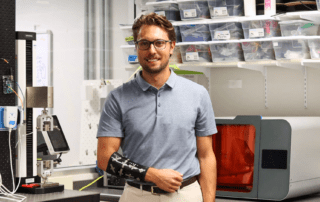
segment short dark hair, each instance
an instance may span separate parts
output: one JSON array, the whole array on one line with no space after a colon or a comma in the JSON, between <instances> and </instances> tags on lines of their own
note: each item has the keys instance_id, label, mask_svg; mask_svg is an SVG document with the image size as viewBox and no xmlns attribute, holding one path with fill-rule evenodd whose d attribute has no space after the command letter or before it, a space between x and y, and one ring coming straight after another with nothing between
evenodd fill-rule
<instances>
[{"instance_id":1,"label":"short dark hair","mask_svg":"<svg viewBox=\"0 0 320 202\"><path fill-rule=\"evenodd\" d=\"M137 19L135 21L132 27L133 35L134 37L134 41L137 41L137 38L140 30L143 25L154 25L159 27L163 29L167 32L170 41L176 41L176 36L174 28L170 21L164 16L156 14L157 13L151 13L147 15L142 15Z\"/></svg>"}]
</instances>

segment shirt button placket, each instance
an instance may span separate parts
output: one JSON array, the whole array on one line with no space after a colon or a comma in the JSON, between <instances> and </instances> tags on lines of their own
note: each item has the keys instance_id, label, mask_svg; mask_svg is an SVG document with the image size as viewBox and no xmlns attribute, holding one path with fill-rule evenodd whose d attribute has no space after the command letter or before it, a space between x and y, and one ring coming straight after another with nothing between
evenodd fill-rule
<instances>
[{"instance_id":1,"label":"shirt button placket","mask_svg":"<svg viewBox=\"0 0 320 202\"><path fill-rule=\"evenodd\" d=\"M158 97L157 100L157 106L158 110L156 111L158 111L158 115L161 115L161 109L160 96L160 91L158 91L157 96Z\"/></svg>"}]
</instances>

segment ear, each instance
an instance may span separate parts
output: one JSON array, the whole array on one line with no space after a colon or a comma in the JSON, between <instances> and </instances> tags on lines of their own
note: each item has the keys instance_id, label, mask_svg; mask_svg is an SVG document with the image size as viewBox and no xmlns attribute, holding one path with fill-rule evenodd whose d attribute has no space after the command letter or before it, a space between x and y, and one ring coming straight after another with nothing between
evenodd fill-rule
<instances>
[{"instance_id":1,"label":"ear","mask_svg":"<svg viewBox=\"0 0 320 202\"><path fill-rule=\"evenodd\" d=\"M172 55L175 47L176 43L175 41L172 41L170 47L170 55Z\"/></svg>"}]
</instances>

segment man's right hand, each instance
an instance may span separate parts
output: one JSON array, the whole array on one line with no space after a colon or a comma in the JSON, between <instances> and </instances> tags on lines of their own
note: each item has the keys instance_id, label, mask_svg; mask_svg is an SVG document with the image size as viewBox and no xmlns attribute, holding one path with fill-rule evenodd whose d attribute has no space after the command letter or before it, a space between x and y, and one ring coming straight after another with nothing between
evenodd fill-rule
<instances>
[{"instance_id":1,"label":"man's right hand","mask_svg":"<svg viewBox=\"0 0 320 202\"><path fill-rule=\"evenodd\" d=\"M183 175L177 171L170 169L157 169L150 167L147 172L145 178L146 181L152 182L154 183L161 189L168 192L173 193L177 190L179 189L183 180Z\"/></svg>"}]
</instances>

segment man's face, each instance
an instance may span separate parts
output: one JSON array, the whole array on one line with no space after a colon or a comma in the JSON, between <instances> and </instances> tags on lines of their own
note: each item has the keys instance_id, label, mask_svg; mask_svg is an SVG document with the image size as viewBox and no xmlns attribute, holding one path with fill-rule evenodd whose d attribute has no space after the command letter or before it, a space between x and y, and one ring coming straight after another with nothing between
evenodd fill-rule
<instances>
[{"instance_id":1,"label":"man's face","mask_svg":"<svg viewBox=\"0 0 320 202\"><path fill-rule=\"evenodd\" d=\"M173 54L173 50L175 45L175 42L169 43L171 42L166 42L166 47L161 50L157 49L152 43L150 46L147 50L140 50L137 46L137 51L139 62L143 69L145 71L149 73L158 73L160 72L167 67L168 67L169 62L170 54ZM161 28L157 26L153 25L143 25L141 28L136 41L145 40L152 42L156 40L169 40L169 38L167 32Z\"/></svg>"}]
</instances>

